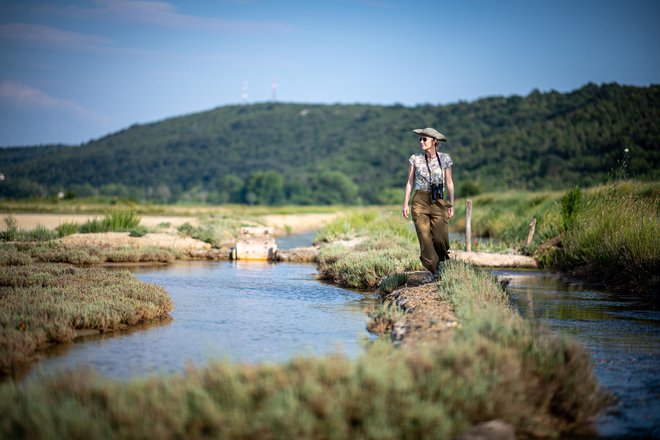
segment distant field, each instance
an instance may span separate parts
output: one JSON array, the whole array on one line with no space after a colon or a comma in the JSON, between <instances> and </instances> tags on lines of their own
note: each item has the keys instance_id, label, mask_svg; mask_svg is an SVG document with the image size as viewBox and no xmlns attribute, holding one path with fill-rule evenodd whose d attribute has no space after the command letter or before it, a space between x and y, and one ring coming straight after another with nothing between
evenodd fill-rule
<instances>
[{"instance_id":1,"label":"distant field","mask_svg":"<svg viewBox=\"0 0 660 440\"><path fill-rule=\"evenodd\" d=\"M337 212L286 214L274 214L256 215L252 217L265 225L274 228L275 235L284 235L288 233L299 233L319 229L340 214L339 208ZM2 220L10 214L16 221L16 226L23 230L33 230L39 226L53 230L58 226L65 223L73 223L82 224L94 218L102 218L104 215L80 214L28 213L14 213L0 212L0 231L6 230L6 223ZM142 215L140 224L150 228L154 228L164 223L169 224L169 227L177 228L185 223L195 226L201 226L200 216Z\"/></svg>"},{"instance_id":2,"label":"distant field","mask_svg":"<svg viewBox=\"0 0 660 440\"><path fill-rule=\"evenodd\" d=\"M46 213L32 214L12 213L0 212L0 220L10 215L16 220L17 227L21 229L30 230L40 226L50 229L54 229L59 225L65 223L76 223L81 224L91 219L104 217L101 215L79 214L52 214ZM187 222L196 227L199 221L196 217L186 216L169 216L147 215L141 217L141 224L148 227L154 227L164 223L168 223L173 227L177 227ZM6 226L5 221L0 221L0 230L5 230Z\"/></svg>"}]
</instances>

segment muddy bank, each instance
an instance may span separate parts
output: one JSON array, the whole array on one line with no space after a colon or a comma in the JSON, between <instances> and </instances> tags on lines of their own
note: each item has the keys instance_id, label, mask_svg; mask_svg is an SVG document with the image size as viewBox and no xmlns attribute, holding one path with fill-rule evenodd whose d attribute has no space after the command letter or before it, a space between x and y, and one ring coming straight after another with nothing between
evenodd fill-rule
<instances>
[{"instance_id":1,"label":"muddy bank","mask_svg":"<svg viewBox=\"0 0 660 440\"><path fill-rule=\"evenodd\" d=\"M393 304L403 311L403 315L393 323L391 331L391 338L394 343L399 344L404 343L409 346L413 346L419 343L443 343L451 338L453 329L460 324L450 303L439 298L437 282L424 283L425 272L408 272L408 280L406 284L390 293L382 295L383 304Z\"/></svg>"}]
</instances>

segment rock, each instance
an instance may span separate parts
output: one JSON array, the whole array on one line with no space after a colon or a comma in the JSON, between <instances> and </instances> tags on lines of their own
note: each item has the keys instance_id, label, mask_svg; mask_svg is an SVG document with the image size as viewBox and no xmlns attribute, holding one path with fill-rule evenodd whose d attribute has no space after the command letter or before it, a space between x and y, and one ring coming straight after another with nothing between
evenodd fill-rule
<instances>
[{"instance_id":1,"label":"rock","mask_svg":"<svg viewBox=\"0 0 660 440\"><path fill-rule=\"evenodd\" d=\"M287 262L316 262L318 254L318 248L313 246L309 247L296 248L285 250L280 249L275 252L277 262L278 261Z\"/></svg>"},{"instance_id":2,"label":"rock","mask_svg":"<svg viewBox=\"0 0 660 440\"><path fill-rule=\"evenodd\" d=\"M497 419L491 421L480 423L470 428L469 430L455 438L455 440L515 440L515 430L513 426L501 420Z\"/></svg>"},{"instance_id":3,"label":"rock","mask_svg":"<svg viewBox=\"0 0 660 440\"><path fill-rule=\"evenodd\" d=\"M241 260L274 260L277 247L273 234L272 228L262 227L242 227L240 230L240 236L236 243L236 259Z\"/></svg>"}]
</instances>

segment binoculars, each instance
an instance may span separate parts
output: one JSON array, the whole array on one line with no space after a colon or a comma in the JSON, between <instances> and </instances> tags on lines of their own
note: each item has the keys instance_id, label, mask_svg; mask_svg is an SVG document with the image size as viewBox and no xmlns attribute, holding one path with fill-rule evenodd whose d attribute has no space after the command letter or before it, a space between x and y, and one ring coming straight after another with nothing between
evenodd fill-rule
<instances>
[{"instance_id":1,"label":"binoculars","mask_svg":"<svg viewBox=\"0 0 660 440\"><path fill-rule=\"evenodd\" d=\"M433 201L435 201L439 199L444 199L444 197L443 184L438 184L432 183L431 186L431 197Z\"/></svg>"}]
</instances>

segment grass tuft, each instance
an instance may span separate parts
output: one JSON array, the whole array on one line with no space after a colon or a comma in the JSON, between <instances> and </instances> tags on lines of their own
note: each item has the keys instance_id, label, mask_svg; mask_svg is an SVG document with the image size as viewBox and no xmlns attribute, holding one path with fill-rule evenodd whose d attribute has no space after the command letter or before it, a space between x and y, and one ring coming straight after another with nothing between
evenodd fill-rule
<instances>
[{"instance_id":1,"label":"grass tuft","mask_svg":"<svg viewBox=\"0 0 660 440\"><path fill-rule=\"evenodd\" d=\"M78 229L80 233L91 233L114 232L127 232L136 227L140 224L141 218L135 211L124 211L118 210L106 215L101 219L95 218L80 225Z\"/></svg>"}]
</instances>

